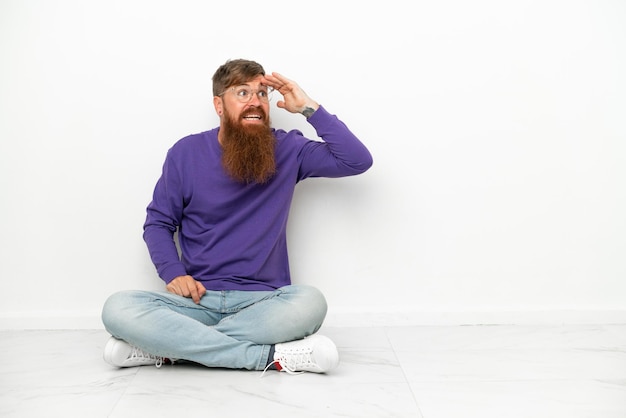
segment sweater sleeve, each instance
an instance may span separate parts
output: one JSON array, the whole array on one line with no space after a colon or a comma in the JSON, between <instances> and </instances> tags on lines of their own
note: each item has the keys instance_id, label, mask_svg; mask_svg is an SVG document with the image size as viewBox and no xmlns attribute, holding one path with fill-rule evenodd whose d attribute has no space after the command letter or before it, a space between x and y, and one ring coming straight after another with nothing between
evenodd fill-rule
<instances>
[{"instance_id":1,"label":"sweater sleeve","mask_svg":"<svg viewBox=\"0 0 626 418\"><path fill-rule=\"evenodd\" d=\"M147 216L145 221L143 238L147 245L152 260L160 277L167 283L179 276L187 274L184 266L180 259L174 239L174 234L177 230L181 221L184 200L180 175L171 156L171 149L163 166L162 174L155 187L153 199L147 208Z\"/></svg>"},{"instance_id":2,"label":"sweater sleeve","mask_svg":"<svg viewBox=\"0 0 626 418\"><path fill-rule=\"evenodd\" d=\"M311 141L303 148L300 154L300 179L311 177L342 177L360 174L368 170L373 165L373 159L369 151L365 146L348 128L345 124L334 115L330 114L324 107L320 106L315 113L308 118L308 122L312 125L323 142Z\"/></svg>"}]
</instances>

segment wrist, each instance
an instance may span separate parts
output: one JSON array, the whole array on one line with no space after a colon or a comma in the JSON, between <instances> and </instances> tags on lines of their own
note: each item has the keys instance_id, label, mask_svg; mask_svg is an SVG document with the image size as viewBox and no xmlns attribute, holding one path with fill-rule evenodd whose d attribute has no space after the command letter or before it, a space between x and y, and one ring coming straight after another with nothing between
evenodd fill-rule
<instances>
[{"instance_id":1,"label":"wrist","mask_svg":"<svg viewBox=\"0 0 626 418\"><path fill-rule=\"evenodd\" d=\"M299 112L307 118L311 116L316 112L319 107L320 106L317 103L313 104L308 104Z\"/></svg>"}]
</instances>

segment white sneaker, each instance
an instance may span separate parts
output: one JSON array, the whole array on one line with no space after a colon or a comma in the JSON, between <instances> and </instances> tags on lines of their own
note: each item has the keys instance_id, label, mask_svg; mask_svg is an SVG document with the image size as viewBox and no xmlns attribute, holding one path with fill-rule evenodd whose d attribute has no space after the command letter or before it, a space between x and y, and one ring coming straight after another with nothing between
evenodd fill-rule
<instances>
[{"instance_id":1,"label":"white sneaker","mask_svg":"<svg viewBox=\"0 0 626 418\"><path fill-rule=\"evenodd\" d=\"M105 361L113 366L122 367L131 367L147 365L155 365L158 369L163 364L164 358L147 353L138 348L133 346L122 340L112 337L110 337L105 346L103 356Z\"/></svg>"},{"instance_id":2,"label":"white sneaker","mask_svg":"<svg viewBox=\"0 0 626 418\"><path fill-rule=\"evenodd\" d=\"M319 335L312 335L304 339L275 345L274 361L270 364L275 364L277 369L292 374L297 374L305 372L324 373L333 369L339 364L339 358L338 351L332 340L325 336Z\"/></svg>"}]
</instances>

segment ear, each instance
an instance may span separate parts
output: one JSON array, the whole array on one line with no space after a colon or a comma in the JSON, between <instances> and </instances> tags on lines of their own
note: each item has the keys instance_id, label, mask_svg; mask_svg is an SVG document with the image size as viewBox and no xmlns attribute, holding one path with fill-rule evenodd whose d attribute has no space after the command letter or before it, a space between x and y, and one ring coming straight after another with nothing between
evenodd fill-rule
<instances>
[{"instance_id":1,"label":"ear","mask_svg":"<svg viewBox=\"0 0 626 418\"><path fill-rule=\"evenodd\" d=\"M213 103L217 114L221 117L223 113L223 103L222 98L218 96L214 96Z\"/></svg>"}]
</instances>

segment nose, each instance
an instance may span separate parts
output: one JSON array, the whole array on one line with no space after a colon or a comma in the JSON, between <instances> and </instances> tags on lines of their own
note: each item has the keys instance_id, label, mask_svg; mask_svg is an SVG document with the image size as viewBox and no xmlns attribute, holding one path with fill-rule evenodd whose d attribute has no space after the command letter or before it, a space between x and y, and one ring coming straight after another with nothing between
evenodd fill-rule
<instances>
[{"instance_id":1,"label":"nose","mask_svg":"<svg viewBox=\"0 0 626 418\"><path fill-rule=\"evenodd\" d=\"M252 96L249 103L250 104L260 105L261 101L258 95L258 92L254 92L252 95Z\"/></svg>"}]
</instances>

